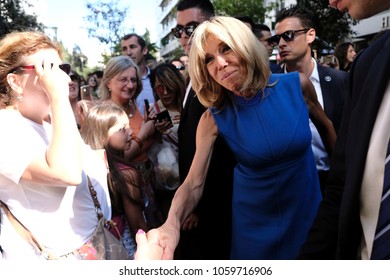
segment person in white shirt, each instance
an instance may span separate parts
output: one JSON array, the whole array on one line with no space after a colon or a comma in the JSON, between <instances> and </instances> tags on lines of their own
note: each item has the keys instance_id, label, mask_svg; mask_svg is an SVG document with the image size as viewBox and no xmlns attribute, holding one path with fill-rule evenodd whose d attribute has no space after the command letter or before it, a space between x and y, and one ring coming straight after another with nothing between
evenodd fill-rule
<instances>
[{"instance_id":1,"label":"person in white shirt","mask_svg":"<svg viewBox=\"0 0 390 280\"><path fill-rule=\"evenodd\" d=\"M95 255L92 249L81 254L80 248L88 249L89 241L98 223L95 207L87 184L89 176L96 192L105 219L111 219L111 208L107 185L107 171L103 159L84 144L80 136L69 100L69 81L70 64L62 64L59 47L45 35L37 32L13 32L3 37L0 44L0 127L3 137L0 137L0 176L1 228L0 243L3 250L2 257L8 260L43 259L44 255L27 242L14 227L5 212L6 207L34 235L36 239L54 255L60 258L91 259ZM149 249L142 248L142 252L149 252Z\"/></svg>"},{"instance_id":2,"label":"person in white shirt","mask_svg":"<svg viewBox=\"0 0 390 280\"><path fill-rule=\"evenodd\" d=\"M348 73L317 64L315 59L312 56L312 51L311 47L316 37L316 32L313 20L313 15L306 9L298 5L294 5L281 10L276 16L275 35L268 39L271 45L278 46L279 52L283 66L281 72L290 72L297 71L307 76L314 85L318 99L327 116L332 122L337 133L339 127L342 115L347 87ZM312 134L312 147L314 154L320 182L321 191L324 195L326 181L328 177L329 171L330 152L326 150L317 130L312 122L310 123Z\"/></svg>"}]
</instances>

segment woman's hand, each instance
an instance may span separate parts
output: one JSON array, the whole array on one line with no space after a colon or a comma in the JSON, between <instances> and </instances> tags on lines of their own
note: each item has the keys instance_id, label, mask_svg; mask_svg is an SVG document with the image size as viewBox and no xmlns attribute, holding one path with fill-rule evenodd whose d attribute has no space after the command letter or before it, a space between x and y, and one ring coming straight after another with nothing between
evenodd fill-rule
<instances>
[{"instance_id":1,"label":"woman's hand","mask_svg":"<svg viewBox=\"0 0 390 280\"><path fill-rule=\"evenodd\" d=\"M173 124L170 122L166 120L164 120L160 121L156 120L155 125L155 129L161 134L165 134L167 133L169 129L173 127Z\"/></svg>"},{"instance_id":2,"label":"woman's hand","mask_svg":"<svg viewBox=\"0 0 390 280\"><path fill-rule=\"evenodd\" d=\"M69 92L69 86L70 78L64 71L59 68L60 61L52 59L47 59L43 61L38 61L34 66L37 75L42 88L51 100L56 97L61 97L59 98L68 100Z\"/></svg>"},{"instance_id":3,"label":"woman's hand","mask_svg":"<svg viewBox=\"0 0 390 280\"><path fill-rule=\"evenodd\" d=\"M158 235L154 235L147 236L145 232L142 230L138 230L137 235L136 233L137 250L135 254L135 260L161 260L163 257L163 249L161 245L159 243Z\"/></svg>"},{"instance_id":4,"label":"woman's hand","mask_svg":"<svg viewBox=\"0 0 390 280\"><path fill-rule=\"evenodd\" d=\"M154 120L150 119L151 120L144 121L141 126L140 130L137 135L140 139L144 140L154 136L155 131Z\"/></svg>"},{"instance_id":5,"label":"woman's hand","mask_svg":"<svg viewBox=\"0 0 390 280\"><path fill-rule=\"evenodd\" d=\"M142 233L138 232L136 237L137 245L137 250L135 255L135 259L156 259L159 257L164 260L173 260L174 252L179 240L180 236L179 229L165 223L161 227L148 231L145 238Z\"/></svg>"}]
</instances>

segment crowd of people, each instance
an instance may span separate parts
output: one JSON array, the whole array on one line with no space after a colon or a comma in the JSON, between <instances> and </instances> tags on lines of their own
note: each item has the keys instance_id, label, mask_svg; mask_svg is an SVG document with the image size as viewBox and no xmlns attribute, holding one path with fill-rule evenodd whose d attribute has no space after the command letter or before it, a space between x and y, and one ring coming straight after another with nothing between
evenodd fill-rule
<instances>
[{"instance_id":1,"label":"crowd of people","mask_svg":"<svg viewBox=\"0 0 390 280\"><path fill-rule=\"evenodd\" d=\"M59 47L45 35L35 31L15 31L4 36L0 42L0 130L7 136L0 139L0 252L3 259L30 259L43 257L24 238L6 214L6 208L53 253L61 259L94 259L94 251L88 249L91 236L97 225L95 209L88 187L88 179L92 182L104 216L114 221L118 230L112 233L121 240L131 259L197 259L210 260L241 259L390 259L390 218L383 209L389 192L386 162L390 133L389 32L385 32L369 47L357 55L351 42L340 42L331 56L315 59L312 47L317 35L310 10L295 4L276 13L274 36L268 26L254 22L247 16L216 16L211 0L181 0L177 7L177 24L171 32L179 41L185 53L168 61L158 62L152 60L144 38L134 33L123 36L120 42L122 54L111 58L102 69L83 77L62 60ZM367 18L390 7L390 0L358 1L339 0L335 7L346 9L354 19ZM278 64L269 60L276 47L280 58Z\"/></svg>"}]
</instances>

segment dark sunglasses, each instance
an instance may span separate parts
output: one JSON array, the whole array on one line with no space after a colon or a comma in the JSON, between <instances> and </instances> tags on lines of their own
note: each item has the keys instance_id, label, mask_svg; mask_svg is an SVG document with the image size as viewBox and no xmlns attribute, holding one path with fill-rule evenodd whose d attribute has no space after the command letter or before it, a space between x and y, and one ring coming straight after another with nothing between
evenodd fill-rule
<instances>
[{"instance_id":1,"label":"dark sunglasses","mask_svg":"<svg viewBox=\"0 0 390 280\"><path fill-rule=\"evenodd\" d=\"M185 70L185 66L176 66L176 69L181 70Z\"/></svg>"},{"instance_id":2,"label":"dark sunglasses","mask_svg":"<svg viewBox=\"0 0 390 280\"><path fill-rule=\"evenodd\" d=\"M75 81L79 82L80 80L78 76L73 74L70 74L69 76L71 80L71 81Z\"/></svg>"},{"instance_id":3,"label":"dark sunglasses","mask_svg":"<svg viewBox=\"0 0 390 280\"><path fill-rule=\"evenodd\" d=\"M20 66L15 68L10 71L10 73L13 73L19 70L34 70L35 68L35 66L33 65L27 65L25 66ZM59 68L67 74L69 75L69 74L71 70L71 65L69 64L59 64Z\"/></svg>"},{"instance_id":4,"label":"dark sunglasses","mask_svg":"<svg viewBox=\"0 0 390 280\"><path fill-rule=\"evenodd\" d=\"M186 35L191 36L199 24L200 23L192 23L188 25L183 27L184 26L179 25L174 28L173 27L171 31L176 38L181 38L181 37L184 31Z\"/></svg>"},{"instance_id":5,"label":"dark sunglasses","mask_svg":"<svg viewBox=\"0 0 390 280\"><path fill-rule=\"evenodd\" d=\"M160 95L165 93L165 86L163 85L157 85L159 86L155 86L155 89L156 93Z\"/></svg>"},{"instance_id":6,"label":"dark sunglasses","mask_svg":"<svg viewBox=\"0 0 390 280\"><path fill-rule=\"evenodd\" d=\"M305 28L307 29L294 30L290 30L286 31L281 34L277 35L275 35L267 39L268 43L273 47L277 46L279 44L280 38L284 38L282 39L286 42L289 42L294 40L296 34L298 33L305 32L306 32L311 29L309 28Z\"/></svg>"}]
</instances>

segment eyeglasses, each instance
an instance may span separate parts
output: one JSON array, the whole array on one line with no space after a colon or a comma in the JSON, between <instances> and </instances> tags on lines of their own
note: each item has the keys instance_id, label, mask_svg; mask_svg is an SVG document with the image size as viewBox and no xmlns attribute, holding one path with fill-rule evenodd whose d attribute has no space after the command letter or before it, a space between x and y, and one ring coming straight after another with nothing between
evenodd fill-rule
<instances>
[{"instance_id":1,"label":"eyeglasses","mask_svg":"<svg viewBox=\"0 0 390 280\"><path fill-rule=\"evenodd\" d=\"M13 73L19 70L34 70L35 68L35 66L33 65L28 65L24 66L20 66L13 69L8 73ZM71 68L70 64L59 64L59 68L65 72L65 73L69 75Z\"/></svg>"},{"instance_id":2,"label":"eyeglasses","mask_svg":"<svg viewBox=\"0 0 390 280\"><path fill-rule=\"evenodd\" d=\"M176 69L181 70L185 70L185 66L176 66Z\"/></svg>"},{"instance_id":3,"label":"eyeglasses","mask_svg":"<svg viewBox=\"0 0 390 280\"><path fill-rule=\"evenodd\" d=\"M156 87L155 85L155 90L157 94L161 95L165 93L165 86L163 85L157 85Z\"/></svg>"},{"instance_id":4,"label":"eyeglasses","mask_svg":"<svg viewBox=\"0 0 390 280\"><path fill-rule=\"evenodd\" d=\"M131 77L129 78L123 77L119 78L116 80L121 84L123 85L131 83L134 85L135 83L136 85L138 80L137 77Z\"/></svg>"},{"instance_id":5,"label":"eyeglasses","mask_svg":"<svg viewBox=\"0 0 390 280\"><path fill-rule=\"evenodd\" d=\"M279 44L280 38L283 38L284 41L289 42L294 40L296 34L302 32L306 32L311 29L309 28L305 28L307 29L294 30L290 30L286 31L281 34L277 35L275 35L267 39L268 43L273 47L277 46Z\"/></svg>"},{"instance_id":6,"label":"eyeglasses","mask_svg":"<svg viewBox=\"0 0 390 280\"><path fill-rule=\"evenodd\" d=\"M176 38L181 38L181 37L184 31L186 35L191 36L199 24L200 23L192 23L188 25L183 27L184 26L179 25L174 28L173 27L171 31Z\"/></svg>"}]
</instances>

